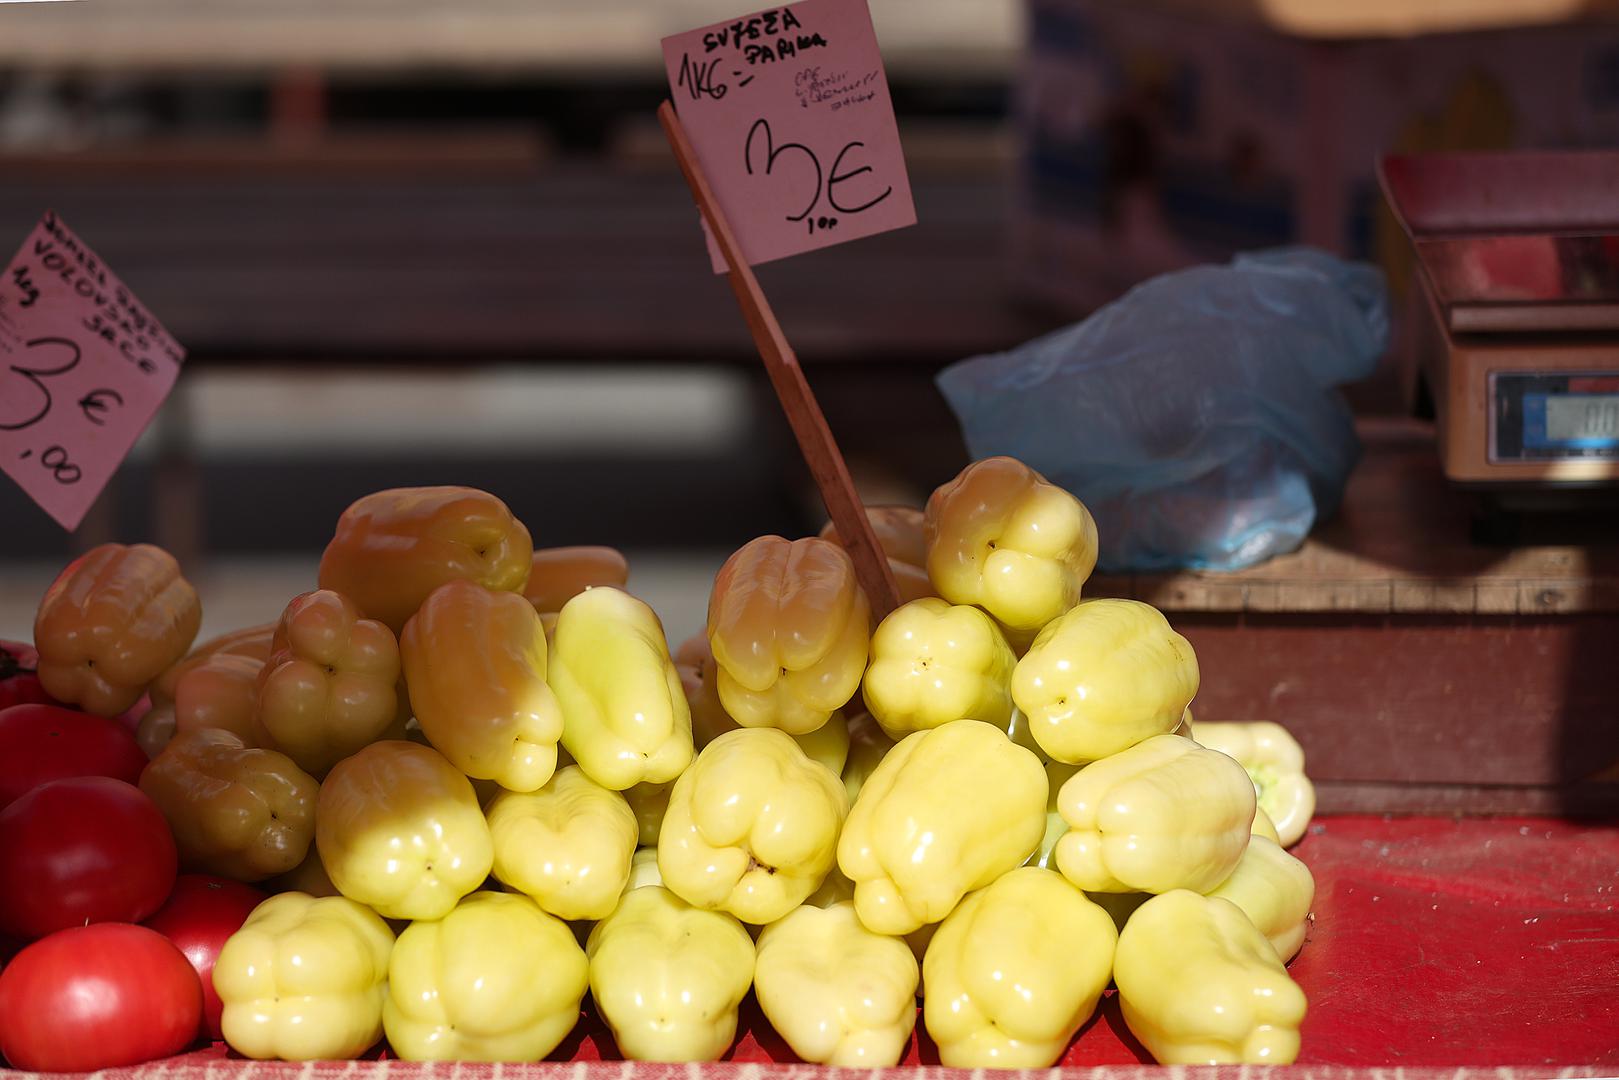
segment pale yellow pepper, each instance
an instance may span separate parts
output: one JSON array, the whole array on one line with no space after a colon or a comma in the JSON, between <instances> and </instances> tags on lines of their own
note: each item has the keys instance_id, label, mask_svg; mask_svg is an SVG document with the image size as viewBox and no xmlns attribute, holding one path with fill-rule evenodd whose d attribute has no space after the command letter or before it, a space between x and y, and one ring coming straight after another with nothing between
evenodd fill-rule
<instances>
[{"instance_id":1,"label":"pale yellow pepper","mask_svg":"<svg viewBox=\"0 0 1619 1080\"><path fill-rule=\"evenodd\" d=\"M258 687L266 663L251 656L219 651L187 670L176 683L173 706L176 732L191 732L215 729L229 731L251 747L269 747L269 737L260 719Z\"/></svg>"},{"instance_id":2,"label":"pale yellow pepper","mask_svg":"<svg viewBox=\"0 0 1619 1080\"><path fill-rule=\"evenodd\" d=\"M616 588L593 588L570 599L560 612L549 663L549 679L565 717L561 742L588 776L602 786L621 791L641 783L663 783L676 779L691 761L694 753L689 705L669 653L661 622L649 606Z\"/></svg>"},{"instance_id":3,"label":"pale yellow pepper","mask_svg":"<svg viewBox=\"0 0 1619 1080\"><path fill-rule=\"evenodd\" d=\"M1056 845L1057 868L1075 885L1090 892L1162 892L1184 888L1200 891L1213 888L1232 873L1248 844L1255 807L1253 789L1241 767L1230 758L1174 735L1161 735L1083 768L1065 783L1059 794L1059 809L1069 828Z\"/></svg>"},{"instance_id":4,"label":"pale yellow pepper","mask_svg":"<svg viewBox=\"0 0 1619 1080\"><path fill-rule=\"evenodd\" d=\"M142 772L139 787L160 808L173 831L181 862L184 866L250 883L293 870L306 856L314 833L318 784L292 761L278 752L246 746L228 730L207 729L178 733Z\"/></svg>"},{"instance_id":5,"label":"pale yellow pepper","mask_svg":"<svg viewBox=\"0 0 1619 1080\"><path fill-rule=\"evenodd\" d=\"M379 914L392 919L441 919L462 897L482 885L494 864L491 836L470 781L435 750L405 740L387 740L372 744L336 765L321 785L316 814L316 840L320 857L332 881L344 895L374 908Z\"/></svg>"},{"instance_id":6,"label":"pale yellow pepper","mask_svg":"<svg viewBox=\"0 0 1619 1080\"><path fill-rule=\"evenodd\" d=\"M531 535L501 500L489 493L461 486L388 489L363 497L344 511L320 562L318 585L350 597L367 617L381 621L397 635L431 593L449 581L468 580L494 591L521 593L527 581L533 549Z\"/></svg>"},{"instance_id":7,"label":"pale yellow pepper","mask_svg":"<svg viewBox=\"0 0 1619 1080\"><path fill-rule=\"evenodd\" d=\"M838 842L838 866L856 885L855 901L862 923L879 934L902 935L945 918L968 892L988 885L1005 872L1024 863L1037 848L1045 829L1048 790L1045 771L1034 754L1016 745L999 729L975 720L959 720L906 737L881 762L861 789Z\"/></svg>"},{"instance_id":8,"label":"pale yellow pepper","mask_svg":"<svg viewBox=\"0 0 1619 1080\"><path fill-rule=\"evenodd\" d=\"M841 772L851 808L855 804L860 790L883 759L896 744L868 713L860 712L848 722L849 747L845 764Z\"/></svg>"},{"instance_id":9,"label":"pale yellow pepper","mask_svg":"<svg viewBox=\"0 0 1619 1080\"><path fill-rule=\"evenodd\" d=\"M194 646L184 658L167 668L150 686L148 692L154 706L174 703L178 681L188 671L214 655L223 654L243 655L262 662L268 659L276 623L266 623L229 632Z\"/></svg>"},{"instance_id":10,"label":"pale yellow pepper","mask_svg":"<svg viewBox=\"0 0 1619 1080\"><path fill-rule=\"evenodd\" d=\"M927 503L924 526L928 573L940 596L954 604L976 604L1004 625L1014 636L1031 634L1078 603L1081 589L1094 567L1098 550L1097 529L1091 514L1078 499L1014 458L996 456L969 464L955 479L937 489Z\"/></svg>"},{"instance_id":11,"label":"pale yellow pepper","mask_svg":"<svg viewBox=\"0 0 1619 1080\"><path fill-rule=\"evenodd\" d=\"M1009 725L1013 710L1009 681L1017 658L996 623L975 606L954 606L940 598L915 600L894 610L881 622L871 640L871 660L863 681L863 699L869 711L892 739L959 719L978 719L1004 728Z\"/></svg>"},{"instance_id":12,"label":"pale yellow pepper","mask_svg":"<svg viewBox=\"0 0 1619 1080\"><path fill-rule=\"evenodd\" d=\"M1141 905L1151 898L1155 894L1140 892L1111 893L1107 892L1094 892L1086 894L1090 899L1109 914L1118 929L1122 931L1128 920Z\"/></svg>"},{"instance_id":13,"label":"pale yellow pepper","mask_svg":"<svg viewBox=\"0 0 1619 1080\"><path fill-rule=\"evenodd\" d=\"M879 544L886 556L898 588L899 599L902 604L918 599L938 595L926 571L926 546L924 536L924 515L922 510L914 507L895 505L867 505L864 510ZM844 546L834 524L828 521L818 534L821 538Z\"/></svg>"},{"instance_id":14,"label":"pale yellow pepper","mask_svg":"<svg viewBox=\"0 0 1619 1080\"><path fill-rule=\"evenodd\" d=\"M710 600L707 633L718 667L717 692L727 714L743 727L776 727L791 734L804 734L825 724L857 692L867 662L871 609L846 551L829 541L813 538L790 541L776 535L753 539L729 558L716 576Z\"/></svg>"},{"instance_id":15,"label":"pale yellow pepper","mask_svg":"<svg viewBox=\"0 0 1619 1080\"><path fill-rule=\"evenodd\" d=\"M1245 722L1205 722L1191 724L1191 737L1202 745L1226 754L1241 763L1253 780L1260 805L1273 823L1282 847L1290 847L1303 837L1312 818L1316 802L1314 786L1305 773L1305 758L1299 743L1282 725L1267 721Z\"/></svg>"},{"instance_id":16,"label":"pale yellow pepper","mask_svg":"<svg viewBox=\"0 0 1619 1080\"><path fill-rule=\"evenodd\" d=\"M400 640L403 667L414 716L430 743L467 776L493 781L512 791L535 791L545 784L556 769L558 742L563 732L563 712L547 681L547 644L539 617L521 594L491 591L471 581L456 580L442 586L428 596L406 626Z\"/></svg>"},{"instance_id":17,"label":"pale yellow pepper","mask_svg":"<svg viewBox=\"0 0 1619 1080\"><path fill-rule=\"evenodd\" d=\"M712 741L674 785L658 842L660 871L665 885L694 906L724 911L750 924L763 925L785 916L816 890L835 863L839 831L848 812L847 795L837 774L808 758L790 736L773 728L730 731Z\"/></svg>"},{"instance_id":18,"label":"pale yellow pepper","mask_svg":"<svg viewBox=\"0 0 1619 1080\"><path fill-rule=\"evenodd\" d=\"M658 784L638 784L621 792L634 815L637 824L638 842L641 846L655 847L657 843L675 781L669 781Z\"/></svg>"},{"instance_id":19,"label":"pale yellow pepper","mask_svg":"<svg viewBox=\"0 0 1619 1080\"><path fill-rule=\"evenodd\" d=\"M613 913L594 927L587 942L592 997L623 1055L630 1060L663 1061L717 1061L735 1037L739 1006L753 981L756 949L748 932L733 916L692 906L661 885L648 884L628 890Z\"/></svg>"},{"instance_id":20,"label":"pale yellow pepper","mask_svg":"<svg viewBox=\"0 0 1619 1080\"><path fill-rule=\"evenodd\" d=\"M588 981L587 958L566 923L544 911L526 896L478 891L466 897L443 920L415 922L401 933L390 960L383 1020L389 1044L401 1059L422 1061L534 1062L546 1057L575 1026Z\"/></svg>"},{"instance_id":21,"label":"pale yellow pepper","mask_svg":"<svg viewBox=\"0 0 1619 1080\"><path fill-rule=\"evenodd\" d=\"M567 920L595 920L610 914L624 889L638 837L637 819L623 795L594 783L577 765L561 769L544 788L532 793L501 792L487 805L486 814L494 847L494 874L499 880L532 898L548 913Z\"/></svg>"},{"instance_id":22,"label":"pale yellow pepper","mask_svg":"<svg viewBox=\"0 0 1619 1080\"><path fill-rule=\"evenodd\" d=\"M1236 868L1226 880L1205 895L1230 900L1242 910L1271 943L1283 963L1291 960L1303 946L1315 893L1314 879L1308 867L1271 840L1254 835Z\"/></svg>"},{"instance_id":23,"label":"pale yellow pepper","mask_svg":"<svg viewBox=\"0 0 1619 1080\"><path fill-rule=\"evenodd\" d=\"M1280 844L1280 836L1276 827L1261 805L1256 810L1255 818L1251 830L1254 836L1261 836L1275 843Z\"/></svg>"},{"instance_id":24,"label":"pale yellow pepper","mask_svg":"<svg viewBox=\"0 0 1619 1080\"><path fill-rule=\"evenodd\" d=\"M143 714L136 727L135 736L138 744L149 759L155 758L174 737L177 731L177 721L173 701L163 704L155 704Z\"/></svg>"},{"instance_id":25,"label":"pale yellow pepper","mask_svg":"<svg viewBox=\"0 0 1619 1080\"><path fill-rule=\"evenodd\" d=\"M1117 934L1111 917L1055 872L1034 867L1015 869L968 897L942 923L928 945L924 964L927 989L924 1020L945 1066L964 1068L1043 1068L1055 1064L1079 1028L1092 1015L1111 977Z\"/></svg>"},{"instance_id":26,"label":"pale yellow pepper","mask_svg":"<svg viewBox=\"0 0 1619 1080\"><path fill-rule=\"evenodd\" d=\"M257 686L257 718L273 748L285 753L312 775L322 776L340 760L381 737L401 737L410 708L401 691L401 659L395 634L380 622L363 618L354 602L331 590L318 590L295 597L285 609L274 633L270 657L262 667Z\"/></svg>"},{"instance_id":27,"label":"pale yellow pepper","mask_svg":"<svg viewBox=\"0 0 1619 1080\"><path fill-rule=\"evenodd\" d=\"M861 924L851 901L846 900L823 907L804 905L766 927L758 939L755 989L763 1014L796 1054L806 1062L844 1067L888 1067L897 1064L909 1041L916 1019L915 998L919 975L917 961L903 940L872 933Z\"/></svg>"},{"instance_id":28,"label":"pale yellow pepper","mask_svg":"<svg viewBox=\"0 0 1619 1080\"><path fill-rule=\"evenodd\" d=\"M1199 672L1193 648L1154 607L1132 600L1101 599L1083 602L1044 627L1015 668L1011 687L1013 699L1026 716L1034 738L1051 758L1071 763L1089 762L1113 755L1155 735L1174 732L1199 686Z\"/></svg>"},{"instance_id":29,"label":"pale yellow pepper","mask_svg":"<svg viewBox=\"0 0 1619 1080\"><path fill-rule=\"evenodd\" d=\"M212 972L213 984L223 1003L222 1025L225 1040L236 1052L253 1059L299 1061L356 1058L377 1042L383 1034L382 1013L393 934L377 913L343 896L316 898L297 892L281 893L261 903L222 948Z\"/></svg>"},{"instance_id":30,"label":"pale yellow pepper","mask_svg":"<svg viewBox=\"0 0 1619 1080\"><path fill-rule=\"evenodd\" d=\"M33 641L38 652L37 675L42 687L56 701L111 718L134 706L154 680L186 654L201 624L201 605L195 590L182 575L175 559L163 549L150 545L103 544L92 549L66 566L45 592L35 616Z\"/></svg>"},{"instance_id":31,"label":"pale yellow pepper","mask_svg":"<svg viewBox=\"0 0 1619 1080\"><path fill-rule=\"evenodd\" d=\"M524 588L524 595L541 615L558 613L568 600L589 588L608 586L623 589L628 581L628 564L622 553L608 546L573 546L537 549L533 553L528 580Z\"/></svg>"},{"instance_id":32,"label":"pale yellow pepper","mask_svg":"<svg viewBox=\"0 0 1619 1080\"><path fill-rule=\"evenodd\" d=\"M630 874L625 886L625 892L650 885L662 885L662 879L657 863L657 851L655 846L639 847L632 858Z\"/></svg>"},{"instance_id":33,"label":"pale yellow pepper","mask_svg":"<svg viewBox=\"0 0 1619 1080\"><path fill-rule=\"evenodd\" d=\"M1055 852L1057 844L1069 827L1060 814L1059 797L1062 786L1082 767L1059 762L1046 762L1045 767L1048 784L1045 832L1035 853L1030 856L1027 864L1057 871Z\"/></svg>"},{"instance_id":34,"label":"pale yellow pepper","mask_svg":"<svg viewBox=\"0 0 1619 1080\"><path fill-rule=\"evenodd\" d=\"M685 664L677 657L676 667L691 710L694 744L699 751L720 735L741 728L725 711L717 692L718 668L705 639L698 637L699 646L689 639L682 647L685 658L696 658L696 664ZM840 774L849 753L849 727L843 710L836 710L825 724L811 732L792 736L806 755Z\"/></svg>"},{"instance_id":35,"label":"pale yellow pepper","mask_svg":"<svg viewBox=\"0 0 1619 1080\"><path fill-rule=\"evenodd\" d=\"M1291 1064L1299 1052L1299 1029L1306 1011L1306 997L1288 975L1272 946L1235 903L1178 889L1149 899L1135 912L1121 931L1113 969L1123 1014L1129 1028L1160 1064Z\"/></svg>"}]
</instances>

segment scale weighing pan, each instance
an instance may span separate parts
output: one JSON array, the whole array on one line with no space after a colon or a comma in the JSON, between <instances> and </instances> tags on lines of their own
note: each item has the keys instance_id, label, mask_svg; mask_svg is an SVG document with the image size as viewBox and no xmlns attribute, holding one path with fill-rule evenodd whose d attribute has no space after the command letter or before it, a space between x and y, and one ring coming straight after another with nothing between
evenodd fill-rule
<instances>
[{"instance_id":1,"label":"scale weighing pan","mask_svg":"<svg viewBox=\"0 0 1619 1080\"><path fill-rule=\"evenodd\" d=\"M1468 485L1601 486L1619 483L1619 152L1427 153L1384 157L1377 169L1385 197L1412 243L1434 329L1421 358L1436 402L1442 464L1451 479Z\"/></svg>"}]
</instances>

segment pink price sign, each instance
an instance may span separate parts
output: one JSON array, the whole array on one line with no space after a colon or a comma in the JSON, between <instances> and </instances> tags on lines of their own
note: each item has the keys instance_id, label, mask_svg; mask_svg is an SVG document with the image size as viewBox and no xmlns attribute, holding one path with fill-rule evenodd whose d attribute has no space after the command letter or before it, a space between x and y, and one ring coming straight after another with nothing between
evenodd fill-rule
<instances>
[{"instance_id":1,"label":"pink price sign","mask_svg":"<svg viewBox=\"0 0 1619 1080\"><path fill-rule=\"evenodd\" d=\"M751 265L914 224L916 215L881 55L866 0L805 0L663 39L662 46L674 104L704 172ZM708 244L715 273L728 269L711 235Z\"/></svg>"},{"instance_id":2,"label":"pink price sign","mask_svg":"<svg viewBox=\"0 0 1619 1080\"><path fill-rule=\"evenodd\" d=\"M48 211L0 276L0 467L69 532L78 525L167 396L182 368L184 350L99 258L55 213Z\"/></svg>"}]
</instances>

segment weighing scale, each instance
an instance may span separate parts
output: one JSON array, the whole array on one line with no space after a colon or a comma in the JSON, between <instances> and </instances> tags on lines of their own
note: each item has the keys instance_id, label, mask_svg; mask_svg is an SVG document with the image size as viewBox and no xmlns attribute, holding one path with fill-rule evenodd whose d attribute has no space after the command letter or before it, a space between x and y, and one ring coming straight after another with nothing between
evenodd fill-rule
<instances>
[{"instance_id":1,"label":"weighing scale","mask_svg":"<svg viewBox=\"0 0 1619 1080\"><path fill-rule=\"evenodd\" d=\"M1426 298L1421 360L1435 402L1442 467L1452 481L1471 488L1528 490L1619 489L1619 152L1515 152L1388 156L1379 163L1379 179L1388 202L1412 242Z\"/></svg>"}]
</instances>

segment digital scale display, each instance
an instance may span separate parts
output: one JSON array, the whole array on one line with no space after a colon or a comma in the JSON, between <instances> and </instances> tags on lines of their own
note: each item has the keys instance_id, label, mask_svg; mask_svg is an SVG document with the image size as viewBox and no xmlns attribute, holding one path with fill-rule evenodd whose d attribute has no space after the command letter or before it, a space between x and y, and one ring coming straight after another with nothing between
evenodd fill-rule
<instances>
[{"instance_id":1,"label":"digital scale display","mask_svg":"<svg viewBox=\"0 0 1619 1080\"><path fill-rule=\"evenodd\" d=\"M1490 377L1492 408L1491 461L1585 458L1619 458L1619 378L1609 374L1494 373Z\"/></svg>"}]
</instances>

